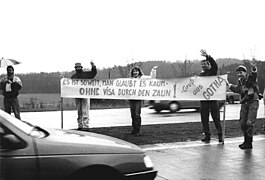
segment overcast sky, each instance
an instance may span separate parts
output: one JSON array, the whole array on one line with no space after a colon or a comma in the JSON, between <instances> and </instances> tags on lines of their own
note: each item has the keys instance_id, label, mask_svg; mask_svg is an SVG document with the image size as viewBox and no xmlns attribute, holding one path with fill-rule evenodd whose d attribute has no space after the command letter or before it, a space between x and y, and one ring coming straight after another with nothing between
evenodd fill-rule
<instances>
[{"instance_id":1,"label":"overcast sky","mask_svg":"<svg viewBox=\"0 0 265 180\"><path fill-rule=\"evenodd\" d=\"M265 60L265 28L264 21L265 13L264 9L265 5L265 0L129 0L42 0L0 0L0 57L15 59L23 63L15 66L15 73L73 71L75 62L81 62L84 67L90 68L90 62L92 58L97 68L107 68L116 65L125 65L132 62L154 60L163 60L172 61L190 59L201 59L200 49L204 49L215 58L228 58L249 59L253 56L260 60ZM1 68L0 73L5 73L5 69Z\"/></svg>"}]
</instances>

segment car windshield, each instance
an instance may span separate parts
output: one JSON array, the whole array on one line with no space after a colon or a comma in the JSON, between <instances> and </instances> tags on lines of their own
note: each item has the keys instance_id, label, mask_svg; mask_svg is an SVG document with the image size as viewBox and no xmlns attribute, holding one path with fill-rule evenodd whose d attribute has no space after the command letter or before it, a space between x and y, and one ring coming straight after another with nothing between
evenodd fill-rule
<instances>
[{"instance_id":1,"label":"car windshield","mask_svg":"<svg viewBox=\"0 0 265 180\"><path fill-rule=\"evenodd\" d=\"M39 138L44 137L46 135L44 131L40 128L31 124L28 122L14 118L14 117L9 115L5 113L1 113L1 116L7 121L22 131L31 136Z\"/></svg>"}]
</instances>

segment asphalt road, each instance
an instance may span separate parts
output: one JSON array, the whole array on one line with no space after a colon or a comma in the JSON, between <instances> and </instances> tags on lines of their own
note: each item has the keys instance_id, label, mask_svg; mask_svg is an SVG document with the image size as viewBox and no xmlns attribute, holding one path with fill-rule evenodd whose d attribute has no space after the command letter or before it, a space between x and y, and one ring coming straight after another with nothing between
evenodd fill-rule
<instances>
[{"instance_id":1,"label":"asphalt road","mask_svg":"<svg viewBox=\"0 0 265 180\"><path fill-rule=\"evenodd\" d=\"M181 142L166 144L145 145L140 147L151 157L155 168L159 171L155 180L202 179L211 179L224 180L228 179L253 180L262 180L265 176L265 166L264 162L265 156L265 135L254 136L253 150L242 150L237 147L243 141L242 137L238 138L226 138L225 143L221 144L214 139L208 145L199 141L187 142ZM156 124L171 123L194 122L200 121L200 113L192 110L187 110L174 113L163 112L159 114L155 113L153 109L146 108L142 108L142 124ZM91 127L124 126L131 125L130 112L128 108L123 109L90 110ZM21 118L34 124L54 128L61 128L61 111L55 111L53 112L42 112L22 113ZM76 128L76 111L65 111L63 114L63 129L69 129ZM239 119L240 104L226 104L225 119L228 120ZM264 108L263 101L260 101L260 107L258 113L258 118L264 118ZM225 117L223 108L221 114L221 118Z\"/></svg>"},{"instance_id":2,"label":"asphalt road","mask_svg":"<svg viewBox=\"0 0 265 180\"><path fill-rule=\"evenodd\" d=\"M253 149L249 150L242 150L237 146L244 140L241 138L227 138L224 145L213 141L209 144L206 144L199 141L194 142L175 143L163 145L160 144L155 146L144 148L146 152L151 158L155 167L158 171L158 175L155 180L263 180L265 176L265 166L264 162L265 156L265 135L261 136L254 136Z\"/></svg>"},{"instance_id":3,"label":"asphalt road","mask_svg":"<svg viewBox=\"0 0 265 180\"><path fill-rule=\"evenodd\" d=\"M76 122L77 115L77 111L63 111L63 122L62 120L61 111L41 112L27 112L21 113L22 119L34 124L47 127L54 128L72 129L77 128L77 120ZM161 124L191 122L196 122L200 121L200 113L192 109L188 110L182 110L178 112L174 113L170 113L167 111L162 111L161 113L157 113L152 109L147 108L149 107L144 107L141 114L142 118L142 124ZM130 112L129 108L124 108L120 109L112 109L94 110L90 110L90 128L97 127L123 126L131 125L131 121ZM226 104L225 120L230 120L239 119L240 104ZM260 101L260 107L258 111L258 118L264 117L264 108L263 101ZM221 121L224 117L224 108L221 108Z\"/></svg>"}]
</instances>

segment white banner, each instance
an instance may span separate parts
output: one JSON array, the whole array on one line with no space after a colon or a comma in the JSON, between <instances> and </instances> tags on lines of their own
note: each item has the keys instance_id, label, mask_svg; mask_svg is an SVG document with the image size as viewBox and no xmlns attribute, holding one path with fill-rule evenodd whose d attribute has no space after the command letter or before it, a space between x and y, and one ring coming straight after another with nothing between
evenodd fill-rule
<instances>
[{"instance_id":1,"label":"white banner","mask_svg":"<svg viewBox=\"0 0 265 180\"><path fill-rule=\"evenodd\" d=\"M197 76L185 78L171 79L161 79L139 78L141 79L133 78L107 79L103 80L91 79L77 79L61 78L61 97L70 98L84 98L107 99L129 99L152 100L226 100L226 87L227 75L221 75L219 76L204 76L206 77Z\"/></svg>"}]
</instances>

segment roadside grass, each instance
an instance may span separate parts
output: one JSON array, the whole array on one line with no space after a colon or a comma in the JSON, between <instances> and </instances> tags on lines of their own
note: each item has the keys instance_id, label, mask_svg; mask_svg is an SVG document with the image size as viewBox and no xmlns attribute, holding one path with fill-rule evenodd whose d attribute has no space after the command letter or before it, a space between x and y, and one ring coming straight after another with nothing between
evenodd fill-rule
<instances>
[{"instance_id":1,"label":"roadside grass","mask_svg":"<svg viewBox=\"0 0 265 180\"><path fill-rule=\"evenodd\" d=\"M162 143L184 142L191 141L199 141L203 136L202 131L202 127L201 122L189 122L187 123L160 124L152 125L142 125L141 130L141 135L137 137L130 135L132 128L131 126L113 127L91 128L90 131L91 132L102 134L114 137L133 143L137 145L142 145ZM239 122L238 120L230 120L225 122L225 137L227 138L238 137L242 137L242 134ZM265 134L265 130L264 132L263 127L265 121L264 117L259 119L257 119L255 127L255 135ZM213 122L210 120L210 127L212 134L211 139L217 139L217 133Z\"/></svg>"}]
</instances>

